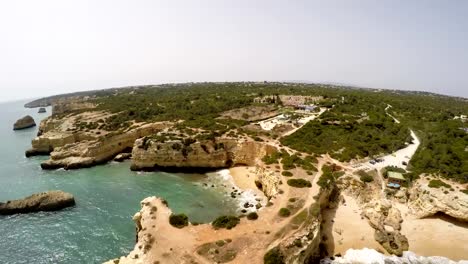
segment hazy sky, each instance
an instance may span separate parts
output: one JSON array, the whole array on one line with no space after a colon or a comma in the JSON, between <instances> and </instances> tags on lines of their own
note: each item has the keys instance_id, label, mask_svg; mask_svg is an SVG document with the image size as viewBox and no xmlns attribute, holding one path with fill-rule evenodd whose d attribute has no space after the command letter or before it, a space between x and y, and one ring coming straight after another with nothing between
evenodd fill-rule
<instances>
[{"instance_id":1,"label":"hazy sky","mask_svg":"<svg viewBox=\"0 0 468 264\"><path fill-rule=\"evenodd\" d=\"M468 97L468 1L391 0L385 1L336 1L212 0L125 1L121 0L56 0L2 1L0 5L0 75L1 101L83 90L142 84L196 81L289 80L344 83L364 86L413 90L423 90L452 95Z\"/></svg>"}]
</instances>

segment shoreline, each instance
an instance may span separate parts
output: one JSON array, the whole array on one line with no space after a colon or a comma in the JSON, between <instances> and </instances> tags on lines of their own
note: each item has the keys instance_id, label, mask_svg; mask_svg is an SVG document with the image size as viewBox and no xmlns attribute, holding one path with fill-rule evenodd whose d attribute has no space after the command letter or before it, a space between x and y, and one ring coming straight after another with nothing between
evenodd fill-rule
<instances>
[{"instance_id":1,"label":"shoreline","mask_svg":"<svg viewBox=\"0 0 468 264\"><path fill-rule=\"evenodd\" d=\"M404 252L427 258L432 257L443 257L455 261L468 260L466 252L468 252L468 223L456 221L447 216L418 219L409 212L409 208L404 204L397 203L395 206L400 210L403 219L401 233L407 237L409 242L409 250ZM325 209L324 216L325 225L324 226L325 234L332 234L326 242L328 249L334 249L329 254L330 256L338 254L345 255L347 251L352 250L357 255L368 249L374 250L384 256L390 256L374 238L374 229L370 226L365 218L361 218L361 210L357 202L353 197L343 194L346 203L340 203L337 209Z\"/></svg>"}]
</instances>

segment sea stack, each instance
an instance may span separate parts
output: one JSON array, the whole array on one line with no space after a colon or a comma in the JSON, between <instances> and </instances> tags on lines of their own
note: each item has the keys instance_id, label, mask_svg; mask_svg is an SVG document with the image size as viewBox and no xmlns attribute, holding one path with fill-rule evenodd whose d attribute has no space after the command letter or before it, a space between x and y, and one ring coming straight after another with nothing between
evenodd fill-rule
<instances>
[{"instance_id":1,"label":"sea stack","mask_svg":"<svg viewBox=\"0 0 468 264\"><path fill-rule=\"evenodd\" d=\"M36 124L34 120L31 116L28 115L20 119L15 122L13 130L19 130L28 128L36 126Z\"/></svg>"},{"instance_id":2,"label":"sea stack","mask_svg":"<svg viewBox=\"0 0 468 264\"><path fill-rule=\"evenodd\" d=\"M60 210L67 207L74 206L75 202L74 198L72 194L57 190L53 190L55 191L50 191L34 194L25 198L11 201L7 201L6 203L0 203L0 215L9 215L21 213L29 213L43 211L53 211Z\"/></svg>"},{"instance_id":3,"label":"sea stack","mask_svg":"<svg viewBox=\"0 0 468 264\"><path fill-rule=\"evenodd\" d=\"M44 107L40 107L42 108L39 108L38 113L46 113L46 109Z\"/></svg>"}]
</instances>

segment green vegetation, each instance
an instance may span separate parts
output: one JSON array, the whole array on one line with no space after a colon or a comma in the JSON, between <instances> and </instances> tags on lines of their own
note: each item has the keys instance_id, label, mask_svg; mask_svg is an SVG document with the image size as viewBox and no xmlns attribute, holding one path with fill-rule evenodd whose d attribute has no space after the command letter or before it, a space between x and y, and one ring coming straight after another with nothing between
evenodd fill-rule
<instances>
[{"instance_id":1,"label":"green vegetation","mask_svg":"<svg viewBox=\"0 0 468 264\"><path fill-rule=\"evenodd\" d=\"M451 185L448 184L442 181L437 179L433 179L432 181L431 179L428 185L431 188L441 188L439 187L451 188Z\"/></svg>"},{"instance_id":2,"label":"green vegetation","mask_svg":"<svg viewBox=\"0 0 468 264\"><path fill-rule=\"evenodd\" d=\"M284 171L283 170L282 175L286 177L290 177L293 176L293 173L289 171Z\"/></svg>"},{"instance_id":3,"label":"green vegetation","mask_svg":"<svg viewBox=\"0 0 468 264\"><path fill-rule=\"evenodd\" d=\"M267 155L262 158L262 160L266 165L270 165L276 163L278 163L278 161L281 157L281 153L276 151L277 152L272 153L271 155Z\"/></svg>"},{"instance_id":4,"label":"green vegetation","mask_svg":"<svg viewBox=\"0 0 468 264\"><path fill-rule=\"evenodd\" d=\"M337 178L341 177L344 173L339 167L334 164L330 165L324 165L322 168L322 174L317 183L321 188L329 188L334 185Z\"/></svg>"},{"instance_id":5,"label":"green vegetation","mask_svg":"<svg viewBox=\"0 0 468 264\"><path fill-rule=\"evenodd\" d=\"M169 223L173 226L178 228L182 228L188 225L188 217L184 214L171 214L171 215L169 218Z\"/></svg>"},{"instance_id":6,"label":"green vegetation","mask_svg":"<svg viewBox=\"0 0 468 264\"><path fill-rule=\"evenodd\" d=\"M372 157L390 153L402 147L411 140L409 128L413 129L421 141L421 145L410 161L408 168L413 174L405 175L410 181L422 173L435 174L464 183L468 183L468 152L464 150L468 143L468 134L460 128L466 128L466 123L453 117L463 114L467 115L468 102L463 99L419 92L387 91L360 89L317 84L247 83L194 83L131 87L79 93L74 95L89 96L88 103L97 105L97 109L114 114L97 122L77 121L78 129L85 130L101 129L109 131L128 129L134 122L179 121L177 129L186 133L199 134L192 136L210 139L227 134L231 136L247 135L261 141L270 135L266 133L241 131L248 121L224 118L220 114L229 110L255 105L253 98L265 95L276 96L282 94L320 96L325 98L319 105L329 109L318 119L310 122L294 133L284 138L280 138L280 142L296 150L314 155L327 153L343 162L358 157ZM277 163L281 160L286 170L301 167L308 171L314 171L313 158L306 160L294 155L290 156L279 153L263 158L266 164ZM35 101L31 105L50 102L67 96L62 95ZM388 103L392 106L386 110L402 123L397 123L384 111ZM79 109L76 113L91 109ZM71 113L67 112L59 115L65 116ZM202 134L199 129L205 130ZM281 102L274 100L275 104Z\"/></svg>"},{"instance_id":7,"label":"green vegetation","mask_svg":"<svg viewBox=\"0 0 468 264\"><path fill-rule=\"evenodd\" d=\"M240 221L240 220L238 217L234 216L221 216L217 218L212 222L212 226L216 229L222 228L231 229L235 227Z\"/></svg>"},{"instance_id":8,"label":"green vegetation","mask_svg":"<svg viewBox=\"0 0 468 264\"><path fill-rule=\"evenodd\" d=\"M362 170L361 170L356 173L360 176L360 180L365 183L368 183L373 181L374 180L372 176L366 172Z\"/></svg>"},{"instance_id":9,"label":"green vegetation","mask_svg":"<svg viewBox=\"0 0 468 264\"><path fill-rule=\"evenodd\" d=\"M254 220L258 219L258 214L256 212L252 212L248 214L247 217L248 220Z\"/></svg>"},{"instance_id":10,"label":"green vegetation","mask_svg":"<svg viewBox=\"0 0 468 264\"><path fill-rule=\"evenodd\" d=\"M308 123L302 128L294 133L280 140L282 144L304 152L322 154L329 153L332 157L342 161L348 161L354 158L372 156L382 153L387 153L395 151L405 146L405 142L409 140L410 136L408 128L402 125L395 123L391 117L387 116L384 110L385 105L366 98L359 98L353 96L343 103L337 103L333 108L322 115L320 120L315 120Z\"/></svg>"},{"instance_id":11,"label":"green vegetation","mask_svg":"<svg viewBox=\"0 0 468 264\"><path fill-rule=\"evenodd\" d=\"M279 216L284 217L289 217L291 214L290 210L287 208L281 208L278 213Z\"/></svg>"},{"instance_id":12,"label":"green vegetation","mask_svg":"<svg viewBox=\"0 0 468 264\"><path fill-rule=\"evenodd\" d=\"M284 264L285 262L283 253L282 253L278 247L275 247L271 249L264 255L264 264Z\"/></svg>"},{"instance_id":13,"label":"green vegetation","mask_svg":"<svg viewBox=\"0 0 468 264\"><path fill-rule=\"evenodd\" d=\"M294 187L299 188L303 188L307 187L308 188L312 187L312 185L310 181L302 179L289 179L287 182L288 185Z\"/></svg>"}]
</instances>

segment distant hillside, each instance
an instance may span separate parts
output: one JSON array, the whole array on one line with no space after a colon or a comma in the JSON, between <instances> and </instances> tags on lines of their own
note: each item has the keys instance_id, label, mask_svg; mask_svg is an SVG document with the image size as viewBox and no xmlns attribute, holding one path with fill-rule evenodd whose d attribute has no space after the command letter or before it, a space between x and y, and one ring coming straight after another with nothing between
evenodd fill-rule
<instances>
[{"instance_id":1,"label":"distant hillside","mask_svg":"<svg viewBox=\"0 0 468 264\"><path fill-rule=\"evenodd\" d=\"M28 108L32 108L49 106L57 102L68 99L75 98L79 98L88 97L92 98L111 95L121 92L126 92L130 90L147 87L149 86L132 86L130 87L111 88L96 90L85 91L63 94L55 95L34 100L25 104L24 107Z\"/></svg>"},{"instance_id":2,"label":"distant hillside","mask_svg":"<svg viewBox=\"0 0 468 264\"><path fill-rule=\"evenodd\" d=\"M154 87L155 88L164 88L196 85L197 84L209 84L209 82L204 82L202 83L192 83L168 84L152 85L130 86L126 87L110 88L78 92L56 95L45 97L32 101L24 105L27 108L32 108L49 106L59 101L72 98L77 98L88 97L92 98L128 92L128 91ZM300 84L307 86L336 89L359 90L378 92L384 91L396 94L405 95L419 95L435 97L441 97L457 99L464 101L468 101L468 99L460 97L456 97L428 92L418 91L409 91L399 90L383 89L362 87L343 84L329 83L317 83L301 81L291 81L287 82L265 82L265 84L282 84L286 85L291 84L297 85ZM213 84L230 84L229 83L218 83L210 83ZM253 84L258 84L258 82L247 82ZM243 82L237 82L238 84ZM235 84L236 82L231 83Z\"/></svg>"}]
</instances>

